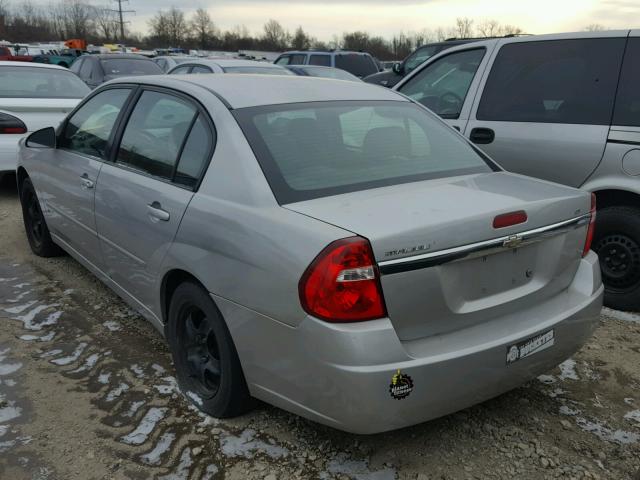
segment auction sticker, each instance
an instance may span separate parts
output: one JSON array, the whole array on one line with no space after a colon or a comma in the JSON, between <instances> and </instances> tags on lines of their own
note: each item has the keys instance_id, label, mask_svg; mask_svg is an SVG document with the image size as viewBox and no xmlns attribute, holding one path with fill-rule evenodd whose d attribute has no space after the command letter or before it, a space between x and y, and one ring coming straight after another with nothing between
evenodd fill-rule
<instances>
[{"instance_id":1,"label":"auction sticker","mask_svg":"<svg viewBox=\"0 0 640 480\"><path fill-rule=\"evenodd\" d=\"M553 329L535 336L513 345L507 346L506 355L506 364L509 365L519 360L533 355L553 346L555 341L554 330Z\"/></svg>"}]
</instances>

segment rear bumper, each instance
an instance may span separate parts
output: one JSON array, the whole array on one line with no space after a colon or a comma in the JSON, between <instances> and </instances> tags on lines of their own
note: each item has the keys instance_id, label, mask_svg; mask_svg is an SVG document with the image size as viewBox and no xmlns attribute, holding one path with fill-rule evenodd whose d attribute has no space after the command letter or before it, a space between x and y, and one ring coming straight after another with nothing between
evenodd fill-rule
<instances>
[{"instance_id":1,"label":"rear bumper","mask_svg":"<svg viewBox=\"0 0 640 480\"><path fill-rule=\"evenodd\" d=\"M388 319L356 324L333 325L308 317L296 329L219 298L214 297L230 327L251 392L257 398L316 421L353 433L370 434L409 426L457 411L506 392L549 370L568 358L584 344L598 324L603 293L597 256L592 252L582 260L574 281L566 291L533 309L523 311L476 326L437 336L401 343ZM552 347L507 366L507 347L552 329L556 338ZM398 370L412 379L413 389L405 399L394 399L390 392L392 378Z\"/></svg>"},{"instance_id":2,"label":"rear bumper","mask_svg":"<svg viewBox=\"0 0 640 480\"><path fill-rule=\"evenodd\" d=\"M3 135L0 135L0 173L6 173L10 171L15 171L17 166L17 159L19 143L20 139L27 135L24 134L7 134Z\"/></svg>"}]
</instances>

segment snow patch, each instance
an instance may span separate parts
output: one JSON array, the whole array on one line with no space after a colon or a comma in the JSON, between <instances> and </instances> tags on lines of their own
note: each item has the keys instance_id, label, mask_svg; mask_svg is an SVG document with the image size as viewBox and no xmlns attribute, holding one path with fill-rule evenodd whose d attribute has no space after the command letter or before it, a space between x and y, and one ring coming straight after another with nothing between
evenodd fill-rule
<instances>
[{"instance_id":1,"label":"snow patch","mask_svg":"<svg viewBox=\"0 0 640 480\"><path fill-rule=\"evenodd\" d=\"M168 451L176 437L174 433L170 432L165 432L167 433L162 434L154 448L149 452L141 456L141 460L145 463L151 465L158 465L160 461L163 454Z\"/></svg>"},{"instance_id":2,"label":"snow patch","mask_svg":"<svg viewBox=\"0 0 640 480\"><path fill-rule=\"evenodd\" d=\"M220 437L220 442L222 453L229 457L239 457L252 458L258 453L263 453L274 459L286 457L290 454L287 448L273 444L267 443L261 440L254 438L256 432L251 429L246 429L238 436L227 433Z\"/></svg>"},{"instance_id":3,"label":"snow patch","mask_svg":"<svg viewBox=\"0 0 640 480\"><path fill-rule=\"evenodd\" d=\"M561 380L565 380L569 379L574 380L580 380L576 371L576 362L572 359L568 359L560 364L559 366L561 373L559 377Z\"/></svg>"},{"instance_id":4,"label":"snow patch","mask_svg":"<svg viewBox=\"0 0 640 480\"><path fill-rule=\"evenodd\" d=\"M50 341L55 337L56 333L56 332L52 331L48 333L49 334L39 336L37 335L33 335L29 334L20 336L19 339L23 340L24 341L31 341L46 342Z\"/></svg>"},{"instance_id":5,"label":"snow patch","mask_svg":"<svg viewBox=\"0 0 640 480\"><path fill-rule=\"evenodd\" d=\"M640 410L633 410L624 415L624 418L629 420L634 421L639 424L640 424Z\"/></svg>"},{"instance_id":6,"label":"snow patch","mask_svg":"<svg viewBox=\"0 0 640 480\"><path fill-rule=\"evenodd\" d=\"M547 384L552 384L556 382L556 380L554 376L552 375L541 375L536 378L540 381L540 382L549 385Z\"/></svg>"},{"instance_id":7,"label":"snow patch","mask_svg":"<svg viewBox=\"0 0 640 480\"><path fill-rule=\"evenodd\" d=\"M191 458L191 449L187 447L183 451L178 465L176 471L164 476L158 477L158 480L187 480L189 475L189 470L193 463L193 461Z\"/></svg>"},{"instance_id":8,"label":"snow patch","mask_svg":"<svg viewBox=\"0 0 640 480\"><path fill-rule=\"evenodd\" d=\"M159 421L163 419L168 409L166 408L152 407L147 412L135 430L121 438L121 442L131 445L140 445L144 443Z\"/></svg>"},{"instance_id":9,"label":"snow patch","mask_svg":"<svg viewBox=\"0 0 640 480\"><path fill-rule=\"evenodd\" d=\"M99 374L97 381L102 384L108 384L111 376L111 372L107 372Z\"/></svg>"},{"instance_id":10,"label":"snow patch","mask_svg":"<svg viewBox=\"0 0 640 480\"><path fill-rule=\"evenodd\" d=\"M103 324L108 330L113 332L121 330L121 326L118 322L112 321L105 321Z\"/></svg>"},{"instance_id":11,"label":"snow patch","mask_svg":"<svg viewBox=\"0 0 640 480\"><path fill-rule=\"evenodd\" d=\"M327 463L327 471L333 475L341 474L346 475L355 480L395 480L396 476L395 469L388 467L373 471L369 467L369 462L366 460L353 460L348 458L346 454L340 453Z\"/></svg>"},{"instance_id":12,"label":"snow patch","mask_svg":"<svg viewBox=\"0 0 640 480\"><path fill-rule=\"evenodd\" d=\"M187 390L186 395L188 397L194 402L198 405L201 406L203 405L203 400L197 394Z\"/></svg>"},{"instance_id":13,"label":"snow patch","mask_svg":"<svg viewBox=\"0 0 640 480\"><path fill-rule=\"evenodd\" d=\"M7 359L7 355L10 350L11 349L7 348L0 351L0 376L5 376L14 373L24 365L20 362L5 362Z\"/></svg>"},{"instance_id":14,"label":"snow patch","mask_svg":"<svg viewBox=\"0 0 640 480\"><path fill-rule=\"evenodd\" d=\"M88 345L85 341L78 344L78 345L71 355L65 357L57 358L49 362L59 366L63 366L68 365L78 360L81 355Z\"/></svg>"},{"instance_id":15,"label":"snow patch","mask_svg":"<svg viewBox=\"0 0 640 480\"><path fill-rule=\"evenodd\" d=\"M125 383L120 383L118 386L110 391L105 398L106 402L111 402L122 395L122 394L130 389L129 385Z\"/></svg>"},{"instance_id":16,"label":"snow patch","mask_svg":"<svg viewBox=\"0 0 640 480\"><path fill-rule=\"evenodd\" d=\"M602 314L608 317L627 322L637 323L640 324L640 315L632 313L615 310L605 307L602 310Z\"/></svg>"},{"instance_id":17,"label":"snow patch","mask_svg":"<svg viewBox=\"0 0 640 480\"><path fill-rule=\"evenodd\" d=\"M161 394L166 395L178 392L178 387L177 382L175 377L171 376L161 378L166 384L156 385L152 386Z\"/></svg>"},{"instance_id":18,"label":"snow patch","mask_svg":"<svg viewBox=\"0 0 640 480\"><path fill-rule=\"evenodd\" d=\"M100 353L94 353L87 357L84 363L79 367L75 369L70 371L70 373L77 373L85 371L90 370L95 366L100 357Z\"/></svg>"}]
</instances>

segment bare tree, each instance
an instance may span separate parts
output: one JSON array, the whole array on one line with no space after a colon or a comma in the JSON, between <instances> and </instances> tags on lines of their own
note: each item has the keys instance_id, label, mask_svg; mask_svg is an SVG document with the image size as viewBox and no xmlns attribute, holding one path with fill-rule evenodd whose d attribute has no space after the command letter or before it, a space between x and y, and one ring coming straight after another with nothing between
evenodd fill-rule
<instances>
[{"instance_id":1,"label":"bare tree","mask_svg":"<svg viewBox=\"0 0 640 480\"><path fill-rule=\"evenodd\" d=\"M195 12L190 22L191 29L195 40L196 40L199 47L204 50L210 47L216 34L215 26L207 10L203 8L199 8Z\"/></svg>"},{"instance_id":2,"label":"bare tree","mask_svg":"<svg viewBox=\"0 0 640 480\"><path fill-rule=\"evenodd\" d=\"M502 35L516 35L523 34L524 32L520 27L513 25L504 25L502 28Z\"/></svg>"},{"instance_id":3,"label":"bare tree","mask_svg":"<svg viewBox=\"0 0 640 480\"><path fill-rule=\"evenodd\" d=\"M270 18L265 24L264 27L263 41L266 48L277 50L281 50L286 48L289 40L289 35L278 21Z\"/></svg>"},{"instance_id":4,"label":"bare tree","mask_svg":"<svg viewBox=\"0 0 640 480\"><path fill-rule=\"evenodd\" d=\"M498 21L491 19L493 20L485 20L478 24L477 31L481 37L494 37L502 35L503 28Z\"/></svg>"},{"instance_id":5,"label":"bare tree","mask_svg":"<svg viewBox=\"0 0 640 480\"><path fill-rule=\"evenodd\" d=\"M107 42L110 42L115 39L117 35L118 23L116 13L111 7L110 5L106 5L99 7L95 7L94 12L94 18L96 26L96 33Z\"/></svg>"},{"instance_id":6,"label":"bare tree","mask_svg":"<svg viewBox=\"0 0 640 480\"><path fill-rule=\"evenodd\" d=\"M602 31L606 29L603 25L595 23L593 24L587 25L584 30L587 31L595 32L598 31Z\"/></svg>"},{"instance_id":7,"label":"bare tree","mask_svg":"<svg viewBox=\"0 0 640 480\"><path fill-rule=\"evenodd\" d=\"M467 17L458 17L456 20L456 35L460 38L471 38L473 35L473 25L474 21Z\"/></svg>"},{"instance_id":8,"label":"bare tree","mask_svg":"<svg viewBox=\"0 0 640 480\"><path fill-rule=\"evenodd\" d=\"M181 46L186 36L187 28L187 23L183 12L175 7L171 7L167 13L167 31L170 42L175 46Z\"/></svg>"}]
</instances>

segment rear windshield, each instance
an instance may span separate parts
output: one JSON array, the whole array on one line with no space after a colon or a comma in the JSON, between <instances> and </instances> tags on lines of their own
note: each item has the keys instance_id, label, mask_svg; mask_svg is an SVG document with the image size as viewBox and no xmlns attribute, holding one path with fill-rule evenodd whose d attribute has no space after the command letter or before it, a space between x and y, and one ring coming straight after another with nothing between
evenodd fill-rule
<instances>
[{"instance_id":1,"label":"rear windshield","mask_svg":"<svg viewBox=\"0 0 640 480\"><path fill-rule=\"evenodd\" d=\"M420 107L408 102L382 101L375 102L351 101L278 105L238 109L233 112L253 149L272 189L279 203L283 204L384 186L458 175L489 172L496 168L488 162L447 125Z\"/></svg>"},{"instance_id":2,"label":"rear windshield","mask_svg":"<svg viewBox=\"0 0 640 480\"><path fill-rule=\"evenodd\" d=\"M0 66L0 97L7 98L82 98L91 91L88 86L74 74L68 71L48 68L18 67Z\"/></svg>"},{"instance_id":3,"label":"rear windshield","mask_svg":"<svg viewBox=\"0 0 640 480\"><path fill-rule=\"evenodd\" d=\"M120 76L139 75L147 75L162 74L164 73L158 65L152 61L145 59L121 59L112 59L102 60L101 63L106 75L114 77Z\"/></svg>"},{"instance_id":4,"label":"rear windshield","mask_svg":"<svg viewBox=\"0 0 640 480\"><path fill-rule=\"evenodd\" d=\"M337 68L325 67L297 67L306 72L308 76L326 78L339 79L343 80L360 81L357 77L348 72Z\"/></svg>"},{"instance_id":5,"label":"rear windshield","mask_svg":"<svg viewBox=\"0 0 640 480\"><path fill-rule=\"evenodd\" d=\"M374 62L369 56L360 54L336 54L335 59L335 67L345 70L359 77L362 77L379 72Z\"/></svg>"},{"instance_id":6,"label":"rear windshield","mask_svg":"<svg viewBox=\"0 0 640 480\"><path fill-rule=\"evenodd\" d=\"M232 67L224 67L223 70L227 73L253 74L274 75L293 75L289 70L282 68L267 67L253 66L234 66Z\"/></svg>"}]
</instances>

